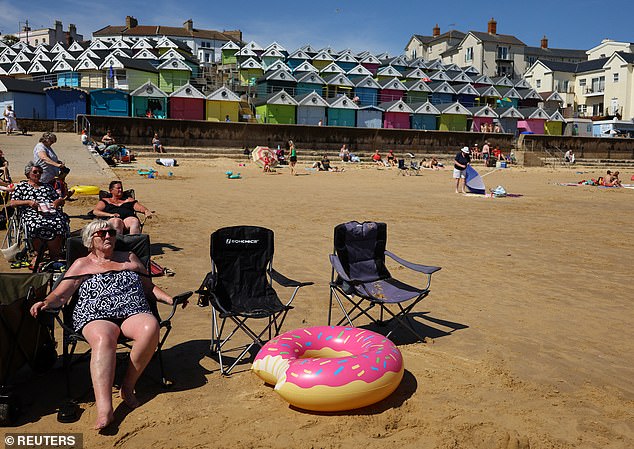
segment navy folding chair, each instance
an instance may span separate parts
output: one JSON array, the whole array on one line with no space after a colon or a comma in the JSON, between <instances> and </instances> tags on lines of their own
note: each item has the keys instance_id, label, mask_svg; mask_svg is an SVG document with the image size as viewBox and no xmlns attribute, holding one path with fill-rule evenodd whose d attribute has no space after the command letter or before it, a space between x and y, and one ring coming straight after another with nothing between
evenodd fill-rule
<instances>
[{"instance_id":1,"label":"navy folding chair","mask_svg":"<svg viewBox=\"0 0 634 449\"><path fill-rule=\"evenodd\" d=\"M386 250L387 228L386 223L350 221L336 226L334 232L334 250L330 257L330 261L333 268L330 285L330 305L328 315L328 325L332 323L332 307L334 298L344 315L336 324L340 325L346 322L353 327L353 322L364 315L374 323L381 325L386 322L383 318L387 315L390 327L387 337L400 325L413 334L418 341L424 341L422 336L415 331L410 314L414 307L430 293L431 275L442 268L408 262ZM393 278L387 268L385 262L386 255L401 265L426 276L426 286L422 288L412 286ZM373 316L369 311L376 306L380 307L378 317Z\"/></svg>"}]
</instances>

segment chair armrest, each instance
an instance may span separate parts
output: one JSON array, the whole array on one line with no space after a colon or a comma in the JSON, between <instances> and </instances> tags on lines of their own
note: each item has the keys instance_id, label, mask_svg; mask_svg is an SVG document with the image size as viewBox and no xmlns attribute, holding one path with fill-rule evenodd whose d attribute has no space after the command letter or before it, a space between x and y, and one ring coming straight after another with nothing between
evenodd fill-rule
<instances>
[{"instance_id":1,"label":"chair armrest","mask_svg":"<svg viewBox=\"0 0 634 449\"><path fill-rule=\"evenodd\" d=\"M334 254L330 254L329 256L330 262L333 267L337 273L339 277L345 281L352 283L353 281L349 278L344 269L339 258Z\"/></svg>"},{"instance_id":2,"label":"chair armrest","mask_svg":"<svg viewBox=\"0 0 634 449\"><path fill-rule=\"evenodd\" d=\"M161 326L170 321L174 315L176 311L178 306L186 301L193 293L193 291L188 291L177 295L173 297L173 302L170 314L167 318L161 320L160 324Z\"/></svg>"},{"instance_id":3,"label":"chair armrest","mask_svg":"<svg viewBox=\"0 0 634 449\"><path fill-rule=\"evenodd\" d=\"M280 273L274 269L270 269L270 274L272 279L279 284L284 287L301 287L315 284L312 282L301 282L290 279L284 276Z\"/></svg>"},{"instance_id":4,"label":"chair armrest","mask_svg":"<svg viewBox=\"0 0 634 449\"><path fill-rule=\"evenodd\" d=\"M400 264L414 271L420 272L425 274L430 275L441 269L441 267L432 266L428 266L420 264L416 264L405 260L386 250L385 254Z\"/></svg>"}]
</instances>

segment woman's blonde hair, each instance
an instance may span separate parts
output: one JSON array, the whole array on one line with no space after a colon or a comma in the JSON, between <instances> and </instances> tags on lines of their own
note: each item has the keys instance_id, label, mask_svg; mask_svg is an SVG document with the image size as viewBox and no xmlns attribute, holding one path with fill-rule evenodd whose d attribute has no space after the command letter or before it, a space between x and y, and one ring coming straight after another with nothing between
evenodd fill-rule
<instances>
[{"instance_id":1,"label":"woman's blonde hair","mask_svg":"<svg viewBox=\"0 0 634 449\"><path fill-rule=\"evenodd\" d=\"M105 220L98 219L94 220L84 227L81 234L82 240L83 245L90 250L93 250L92 237L96 231L104 229L114 229L109 222Z\"/></svg>"}]
</instances>

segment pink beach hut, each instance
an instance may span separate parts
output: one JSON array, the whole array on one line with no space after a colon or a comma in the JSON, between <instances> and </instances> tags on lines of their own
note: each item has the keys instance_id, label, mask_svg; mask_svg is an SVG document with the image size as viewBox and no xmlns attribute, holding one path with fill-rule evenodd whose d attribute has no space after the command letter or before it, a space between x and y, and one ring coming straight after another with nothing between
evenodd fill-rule
<instances>
[{"instance_id":1,"label":"pink beach hut","mask_svg":"<svg viewBox=\"0 0 634 449\"><path fill-rule=\"evenodd\" d=\"M524 120L519 120L517 123L518 132L521 134L545 134L545 128L546 122L550 117L548 113L541 108L537 107L538 108L519 108L518 111L524 116Z\"/></svg>"},{"instance_id":2,"label":"pink beach hut","mask_svg":"<svg viewBox=\"0 0 634 449\"><path fill-rule=\"evenodd\" d=\"M384 110L383 127L385 128L410 129L410 116L415 111L406 103L401 99L392 101L382 103L378 106Z\"/></svg>"}]
</instances>

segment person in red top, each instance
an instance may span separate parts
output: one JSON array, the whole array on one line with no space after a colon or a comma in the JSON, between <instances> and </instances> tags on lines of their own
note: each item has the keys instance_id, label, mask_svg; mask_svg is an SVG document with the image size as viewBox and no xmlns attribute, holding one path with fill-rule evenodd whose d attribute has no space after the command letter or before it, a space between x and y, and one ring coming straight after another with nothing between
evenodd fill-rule
<instances>
[{"instance_id":1,"label":"person in red top","mask_svg":"<svg viewBox=\"0 0 634 449\"><path fill-rule=\"evenodd\" d=\"M384 165L382 161L382 159L378 149L376 149L374 155L373 153L372 159L377 165L382 166Z\"/></svg>"}]
</instances>

